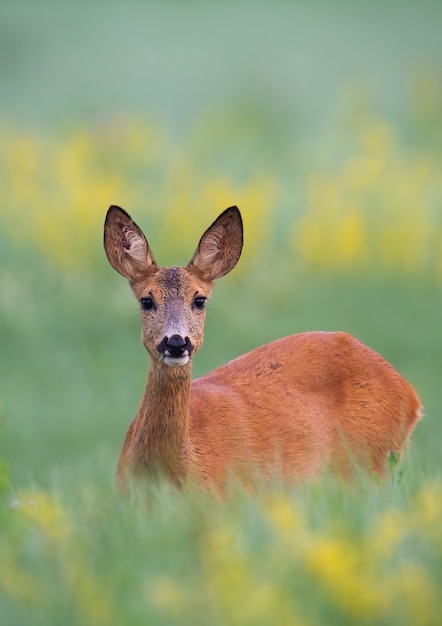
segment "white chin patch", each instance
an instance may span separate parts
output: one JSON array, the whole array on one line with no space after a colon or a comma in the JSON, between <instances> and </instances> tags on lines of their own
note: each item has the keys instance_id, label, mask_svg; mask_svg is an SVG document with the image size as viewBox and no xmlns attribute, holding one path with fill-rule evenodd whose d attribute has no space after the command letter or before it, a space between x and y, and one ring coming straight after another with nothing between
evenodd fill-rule
<instances>
[{"instance_id":1,"label":"white chin patch","mask_svg":"<svg viewBox=\"0 0 442 626\"><path fill-rule=\"evenodd\" d=\"M189 355L187 354L180 357L175 358L170 356L164 356L163 362L167 365L170 366L182 366L188 363L189 361Z\"/></svg>"}]
</instances>

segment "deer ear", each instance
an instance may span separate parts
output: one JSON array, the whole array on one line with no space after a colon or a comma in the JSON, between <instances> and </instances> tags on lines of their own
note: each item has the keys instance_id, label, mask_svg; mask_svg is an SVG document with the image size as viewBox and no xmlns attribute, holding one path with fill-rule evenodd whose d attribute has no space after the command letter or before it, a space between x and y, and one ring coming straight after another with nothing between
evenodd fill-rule
<instances>
[{"instance_id":1,"label":"deer ear","mask_svg":"<svg viewBox=\"0 0 442 626\"><path fill-rule=\"evenodd\" d=\"M187 268L197 272L204 281L211 282L223 276L232 270L237 263L241 254L243 243L243 227L241 215L238 208L234 206L225 210L205 232L201 238L197 248Z\"/></svg>"},{"instance_id":2,"label":"deer ear","mask_svg":"<svg viewBox=\"0 0 442 626\"><path fill-rule=\"evenodd\" d=\"M147 241L141 230L124 210L116 206L111 206L107 213L104 228L104 246L107 257L110 263L115 270L131 281L141 277L148 272L153 271L157 267Z\"/></svg>"}]
</instances>

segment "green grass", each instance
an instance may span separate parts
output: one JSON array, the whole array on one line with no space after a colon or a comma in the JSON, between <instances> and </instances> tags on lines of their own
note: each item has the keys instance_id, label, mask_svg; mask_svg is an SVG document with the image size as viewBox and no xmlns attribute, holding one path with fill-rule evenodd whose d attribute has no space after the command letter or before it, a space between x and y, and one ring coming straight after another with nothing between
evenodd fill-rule
<instances>
[{"instance_id":1,"label":"green grass","mask_svg":"<svg viewBox=\"0 0 442 626\"><path fill-rule=\"evenodd\" d=\"M2 509L1 523L10 545L2 535L2 587L8 591L0 606L0 615L5 623L130 624L226 624L311 623L436 624L441 606L437 585L441 574L439 485L418 467L410 464L399 484L393 479L375 487L361 480L356 490L325 481L288 491L275 486L252 495L236 491L223 504L191 489L179 493L162 484L150 490L150 502L146 506L118 500L107 478L90 480L82 468L69 480L56 478L50 491L23 494L22 504L12 510ZM36 501L26 505L29 495Z\"/></svg>"}]
</instances>

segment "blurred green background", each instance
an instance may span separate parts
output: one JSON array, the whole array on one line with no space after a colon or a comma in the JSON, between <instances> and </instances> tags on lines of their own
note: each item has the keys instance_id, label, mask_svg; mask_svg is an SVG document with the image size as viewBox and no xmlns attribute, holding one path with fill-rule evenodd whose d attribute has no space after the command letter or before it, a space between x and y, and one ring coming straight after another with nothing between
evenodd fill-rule
<instances>
[{"instance_id":1,"label":"blurred green background","mask_svg":"<svg viewBox=\"0 0 442 626\"><path fill-rule=\"evenodd\" d=\"M442 41L440 35L442 8L439 2L202 2L95 2L0 2L1 163L0 302L0 451L16 484L35 482L46 486L57 476L113 474L122 439L141 398L148 360L140 344L137 306L123 280L108 267L102 248L102 225L108 205L121 204L142 226L160 263L186 263L203 231L225 207L236 203L244 213L246 242L240 266L216 288L209 307L205 343L193 366L196 376L257 345L286 334L313 329L347 330L381 353L412 381L422 397L426 416L415 433L412 453L422 466L439 472L442 399L440 393L442 346L440 326L442 267L442 111Z\"/></svg>"},{"instance_id":2,"label":"blurred green background","mask_svg":"<svg viewBox=\"0 0 442 626\"><path fill-rule=\"evenodd\" d=\"M344 624L433 625L440 624L442 560L441 394L442 182L442 4L437 1L206 1L0 1L0 624L193 625ZM193 362L195 377L265 342L287 334L311 330L345 330L379 352L416 386L425 407L425 417L416 429L404 464L379 485L361 478L354 490L326 479L284 490L274 484L254 496L240 492L221 504L205 493L177 492L162 484L153 492L154 507L133 507L115 495L114 473L123 438L141 398L149 361L141 345L138 307L127 284L108 265L102 246L104 216L110 203L122 205L144 229L159 264L186 264L204 230L224 208L237 203L245 220L245 247L238 268L216 286L208 307L205 343Z\"/></svg>"}]
</instances>

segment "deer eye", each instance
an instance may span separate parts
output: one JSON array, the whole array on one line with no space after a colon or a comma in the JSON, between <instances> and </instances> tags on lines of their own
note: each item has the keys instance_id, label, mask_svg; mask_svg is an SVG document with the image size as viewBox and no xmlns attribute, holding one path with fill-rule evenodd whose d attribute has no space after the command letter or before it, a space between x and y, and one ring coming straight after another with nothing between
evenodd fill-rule
<instances>
[{"instance_id":1,"label":"deer eye","mask_svg":"<svg viewBox=\"0 0 442 626\"><path fill-rule=\"evenodd\" d=\"M153 299L150 297L144 297L140 299L141 308L145 311L149 311L153 310L155 306L154 303Z\"/></svg>"},{"instance_id":2,"label":"deer eye","mask_svg":"<svg viewBox=\"0 0 442 626\"><path fill-rule=\"evenodd\" d=\"M201 296L202 297L195 297L193 303L194 307L198 309L203 309L205 308L206 298Z\"/></svg>"}]
</instances>

